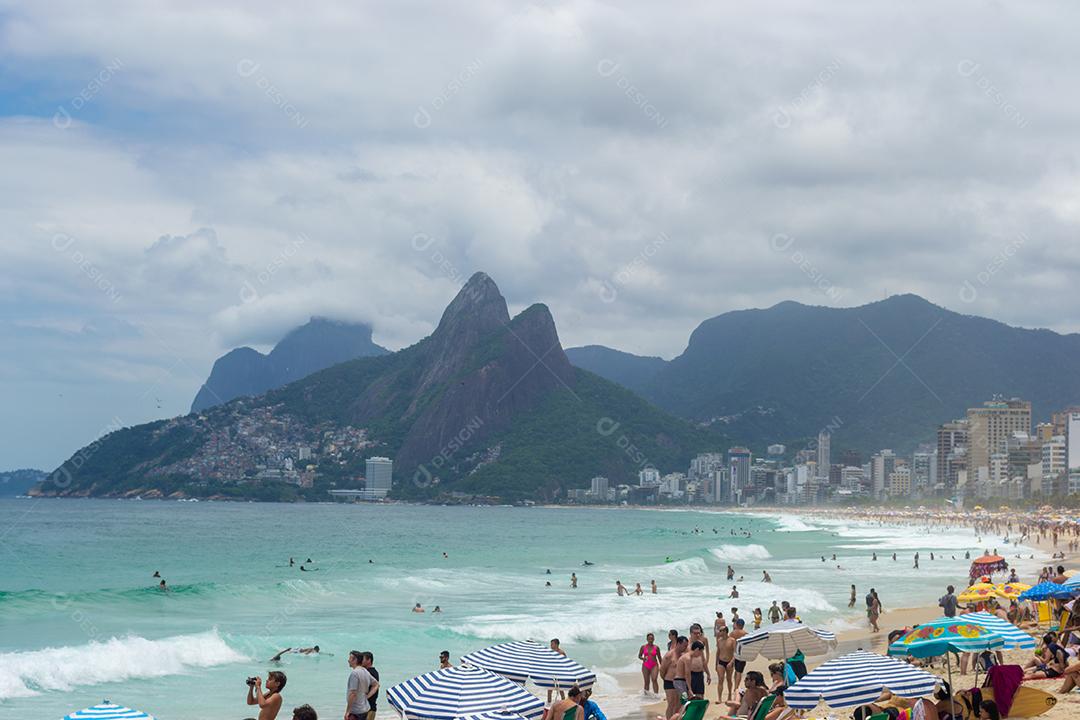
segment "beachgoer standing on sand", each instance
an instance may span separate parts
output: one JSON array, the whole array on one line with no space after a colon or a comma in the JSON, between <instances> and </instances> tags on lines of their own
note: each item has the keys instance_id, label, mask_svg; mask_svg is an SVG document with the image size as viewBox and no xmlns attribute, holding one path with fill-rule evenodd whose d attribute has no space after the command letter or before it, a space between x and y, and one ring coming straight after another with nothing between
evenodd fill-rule
<instances>
[{"instance_id":1,"label":"beachgoer standing on sand","mask_svg":"<svg viewBox=\"0 0 1080 720\"><path fill-rule=\"evenodd\" d=\"M880 604L875 591L872 587L865 599L866 603L868 620L873 632L880 632L877 622L880 613Z\"/></svg>"},{"instance_id":2,"label":"beachgoer standing on sand","mask_svg":"<svg viewBox=\"0 0 1080 720\"><path fill-rule=\"evenodd\" d=\"M285 687L287 679L284 673L280 671L272 671L267 674L266 686L267 692L263 693L262 679L256 676L249 681L247 701L247 705L258 705L260 709L258 720L274 720L279 713L282 703L281 690Z\"/></svg>"},{"instance_id":3,"label":"beachgoer standing on sand","mask_svg":"<svg viewBox=\"0 0 1080 720\"><path fill-rule=\"evenodd\" d=\"M939 599L939 605L943 610L945 616L951 618L956 616L958 605L958 600L955 594L955 587L950 584L947 588L947 593Z\"/></svg>"},{"instance_id":4,"label":"beachgoer standing on sand","mask_svg":"<svg viewBox=\"0 0 1080 720\"><path fill-rule=\"evenodd\" d=\"M740 618L733 621L734 628L728 637L730 641L737 644L738 640L748 634L745 630L745 621ZM746 660L733 659L734 673L734 686L737 687L742 683L742 676L746 666Z\"/></svg>"},{"instance_id":5,"label":"beachgoer standing on sand","mask_svg":"<svg viewBox=\"0 0 1080 720\"><path fill-rule=\"evenodd\" d=\"M347 684L347 704L344 716L345 720L365 720L370 710L369 698L378 690L379 684L374 678L362 665L362 652L354 650L349 652L348 663L351 670Z\"/></svg>"},{"instance_id":6,"label":"beachgoer standing on sand","mask_svg":"<svg viewBox=\"0 0 1080 720\"><path fill-rule=\"evenodd\" d=\"M730 637L727 627L725 625L717 636L716 655L717 685L717 702L723 702L724 686L728 684L728 699L732 697L734 688L731 684L734 671L731 664L734 657L735 643Z\"/></svg>"},{"instance_id":7,"label":"beachgoer standing on sand","mask_svg":"<svg viewBox=\"0 0 1080 720\"><path fill-rule=\"evenodd\" d=\"M700 641L693 641L690 646L690 651L681 656L679 662L681 675L689 680L689 691L691 699L704 699L706 684L706 679L711 685L711 673L708 666L708 662L704 652L704 644Z\"/></svg>"},{"instance_id":8,"label":"beachgoer standing on sand","mask_svg":"<svg viewBox=\"0 0 1080 720\"><path fill-rule=\"evenodd\" d=\"M687 647L686 638L678 637L669 651L663 657L660 668L660 672L667 702L665 717L669 717L675 714L680 705L680 690L676 684L678 673L678 661Z\"/></svg>"},{"instance_id":9,"label":"beachgoer standing on sand","mask_svg":"<svg viewBox=\"0 0 1080 720\"><path fill-rule=\"evenodd\" d=\"M377 684L379 680L379 671L373 666L374 658L373 653L369 651L362 651L361 655L362 666L375 680ZM377 703L380 689L376 688L374 693L368 699L370 707L367 720L375 720L377 712Z\"/></svg>"},{"instance_id":10,"label":"beachgoer standing on sand","mask_svg":"<svg viewBox=\"0 0 1080 720\"><path fill-rule=\"evenodd\" d=\"M711 657L711 653L710 644L706 636L704 636L702 624L698 623L693 623L690 627L690 633L689 640L691 644L698 642L702 644L706 663L708 663Z\"/></svg>"},{"instance_id":11,"label":"beachgoer standing on sand","mask_svg":"<svg viewBox=\"0 0 1080 720\"><path fill-rule=\"evenodd\" d=\"M660 659L660 649L654 642L654 633L647 633L646 643L639 648L638 659L642 662L643 688L643 693L648 693L651 685L653 694L659 693L658 682Z\"/></svg>"}]
</instances>

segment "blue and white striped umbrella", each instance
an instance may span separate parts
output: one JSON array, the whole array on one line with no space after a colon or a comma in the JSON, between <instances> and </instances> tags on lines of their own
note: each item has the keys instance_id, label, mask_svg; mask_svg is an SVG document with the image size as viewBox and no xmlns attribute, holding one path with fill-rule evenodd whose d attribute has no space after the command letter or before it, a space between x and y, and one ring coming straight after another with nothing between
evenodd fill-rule
<instances>
[{"instance_id":1,"label":"blue and white striped umbrella","mask_svg":"<svg viewBox=\"0 0 1080 720\"><path fill-rule=\"evenodd\" d=\"M493 711L518 714L529 720L536 720L542 716L544 705L541 700L518 685L498 675L478 667L457 666L426 673L391 687L386 694L390 703L407 720L457 720L464 717Z\"/></svg>"},{"instance_id":2,"label":"blue and white striped umbrella","mask_svg":"<svg viewBox=\"0 0 1080 720\"><path fill-rule=\"evenodd\" d=\"M811 709L821 700L833 708L853 707L875 701L886 688L896 695L910 698L923 696L932 692L940 680L937 676L898 660L866 651L859 650L826 662L806 675L784 692L785 702L794 709Z\"/></svg>"},{"instance_id":3,"label":"blue and white striped umbrella","mask_svg":"<svg viewBox=\"0 0 1080 720\"><path fill-rule=\"evenodd\" d=\"M1034 638L1014 625L989 612L982 611L960 615L958 618L981 626L1002 637L1005 641L1003 647L1011 649L1034 649L1036 645Z\"/></svg>"},{"instance_id":4,"label":"blue and white striped umbrella","mask_svg":"<svg viewBox=\"0 0 1080 720\"><path fill-rule=\"evenodd\" d=\"M527 720L524 716L518 713L497 711L491 711L463 716L458 720Z\"/></svg>"},{"instance_id":5,"label":"blue and white striped umbrella","mask_svg":"<svg viewBox=\"0 0 1080 720\"><path fill-rule=\"evenodd\" d=\"M117 705L106 700L101 704L78 711L65 716L63 720L154 720L153 717L144 712Z\"/></svg>"},{"instance_id":6,"label":"blue and white striped umbrella","mask_svg":"<svg viewBox=\"0 0 1080 720\"><path fill-rule=\"evenodd\" d=\"M1064 587L1075 588L1080 587L1080 573L1076 573L1070 577L1062 584Z\"/></svg>"},{"instance_id":7,"label":"blue and white striped umbrella","mask_svg":"<svg viewBox=\"0 0 1080 720\"><path fill-rule=\"evenodd\" d=\"M735 657L742 661L749 661L761 655L771 659L782 659L790 657L800 650L807 656L823 655L835 648L837 644L836 635L830 631L812 628L797 621L789 620L754 631L738 639L736 644Z\"/></svg>"},{"instance_id":8,"label":"blue and white striped umbrella","mask_svg":"<svg viewBox=\"0 0 1080 720\"><path fill-rule=\"evenodd\" d=\"M494 645L462 656L461 663L480 667L522 684L529 680L543 688L567 688L576 684L582 688L592 686L596 680L595 674L580 664L552 650L547 645L533 641L518 641Z\"/></svg>"}]
</instances>

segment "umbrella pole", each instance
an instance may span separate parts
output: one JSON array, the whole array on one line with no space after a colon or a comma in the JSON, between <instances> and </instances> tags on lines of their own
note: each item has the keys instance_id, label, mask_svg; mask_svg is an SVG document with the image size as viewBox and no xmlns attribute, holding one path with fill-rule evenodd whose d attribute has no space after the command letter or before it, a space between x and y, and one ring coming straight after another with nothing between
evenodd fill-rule
<instances>
[{"instance_id":1,"label":"umbrella pole","mask_svg":"<svg viewBox=\"0 0 1080 720\"><path fill-rule=\"evenodd\" d=\"M946 655L950 702L950 707L953 720L956 720L955 705L955 690L953 686L951 670L951 658L949 653L947 650Z\"/></svg>"}]
</instances>

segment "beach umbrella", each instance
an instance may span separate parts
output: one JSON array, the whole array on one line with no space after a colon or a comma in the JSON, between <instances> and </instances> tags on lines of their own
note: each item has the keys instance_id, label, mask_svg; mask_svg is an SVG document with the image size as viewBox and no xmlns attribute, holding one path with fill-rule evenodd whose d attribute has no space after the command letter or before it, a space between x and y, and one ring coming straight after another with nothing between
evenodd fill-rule
<instances>
[{"instance_id":1,"label":"beach umbrella","mask_svg":"<svg viewBox=\"0 0 1080 720\"><path fill-rule=\"evenodd\" d=\"M406 720L455 720L464 716L493 712L512 713L520 715L529 720L537 720L543 715L544 702L520 686L498 675L478 667L458 666L438 670L418 676L391 687L387 692L388 701Z\"/></svg>"},{"instance_id":2,"label":"beach umbrella","mask_svg":"<svg viewBox=\"0 0 1080 720\"><path fill-rule=\"evenodd\" d=\"M998 596L997 586L990 583L980 582L972 585L960 593L957 597L960 602L977 602L984 601L990 598L994 598Z\"/></svg>"},{"instance_id":3,"label":"beach umbrella","mask_svg":"<svg viewBox=\"0 0 1080 720\"><path fill-rule=\"evenodd\" d=\"M1036 645L1034 638L1014 625L989 612L982 611L962 615L959 619L979 625L1002 637L1004 641L1003 647L1007 649L1034 649Z\"/></svg>"},{"instance_id":4,"label":"beach umbrella","mask_svg":"<svg viewBox=\"0 0 1080 720\"><path fill-rule=\"evenodd\" d=\"M875 701L886 688L897 696L912 698L930 694L940 681L938 677L914 666L888 657L862 650L859 650L826 662L808 673L784 692L785 702L792 708L800 710L813 708L820 700L835 708L853 707Z\"/></svg>"},{"instance_id":5,"label":"beach umbrella","mask_svg":"<svg viewBox=\"0 0 1080 720\"><path fill-rule=\"evenodd\" d=\"M1009 583L1000 583L995 586L997 590L997 594L1010 600L1019 598L1021 594L1031 588L1032 586L1028 584L1015 582Z\"/></svg>"},{"instance_id":6,"label":"beach umbrella","mask_svg":"<svg viewBox=\"0 0 1080 720\"><path fill-rule=\"evenodd\" d=\"M1024 600L1028 600L1041 601L1053 598L1068 598L1072 597L1076 586L1071 586L1044 581L1030 588L1019 595L1019 599Z\"/></svg>"},{"instance_id":7,"label":"beach umbrella","mask_svg":"<svg viewBox=\"0 0 1080 720\"><path fill-rule=\"evenodd\" d=\"M583 688L593 685L596 680L595 674L580 664L553 650L547 645L533 641L514 641L491 646L462 656L461 663L486 669L515 682L523 684L530 680L538 686L548 688L564 688L576 685Z\"/></svg>"},{"instance_id":8,"label":"beach umbrella","mask_svg":"<svg viewBox=\"0 0 1080 720\"><path fill-rule=\"evenodd\" d=\"M106 700L100 704L66 715L63 720L155 720L149 714L118 705Z\"/></svg>"},{"instance_id":9,"label":"beach umbrella","mask_svg":"<svg viewBox=\"0 0 1080 720\"><path fill-rule=\"evenodd\" d=\"M921 658L945 655L947 667L949 685L952 686L951 659L948 655L949 651L956 652L977 652L1004 647L1004 637L978 624L966 621L964 616L956 618L942 617L937 620L919 625L889 645L888 654ZM951 714L956 717L955 705Z\"/></svg>"},{"instance_id":10,"label":"beach umbrella","mask_svg":"<svg viewBox=\"0 0 1080 720\"><path fill-rule=\"evenodd\" d=\"M812 628L796 621L788 620L754 631L738 639L734 656L741 661L749 661L761 655L771 659L782 659L790 657L800 650L807 656L825 655L837 646L836 635L830 631Z\"/></svg>"},{"instance_id":11,"label":"beach umbrella","mask_svg":"<svg viewBox=\"0 0 1080 720\"><path fill-rule=\"evenodd\" d=\"M1080 574L1075 574L1069 575L1067 570L1066 574L1067 580L1061 585L1064 587L1073 588L1080 587Z\"/></svg>"},{"instance_id":12,"label":"beach umbrella","mask_svg":"<svg viewBox=\"0 0 1080 720\"><path fill-rule=\"evenodd\" d=\"M1002 556L996 555L985 555L981 557L973 560L969 571L969 575L972 580L983 575L990 575L995 572L1003 571L1008 569L1008 563Z\"/></svg>"},{"instance_id":13,"label":"beach umbrella","mask_svg":"<svg viewBox=\"0 0 1080 720\"><path fill-rule=\"evenodd\" d=\"M487 711L489 712L477 713L463 716L457 720L528 720L526 717L518 713L503 711Z\"/></svg>"}]
</instances>

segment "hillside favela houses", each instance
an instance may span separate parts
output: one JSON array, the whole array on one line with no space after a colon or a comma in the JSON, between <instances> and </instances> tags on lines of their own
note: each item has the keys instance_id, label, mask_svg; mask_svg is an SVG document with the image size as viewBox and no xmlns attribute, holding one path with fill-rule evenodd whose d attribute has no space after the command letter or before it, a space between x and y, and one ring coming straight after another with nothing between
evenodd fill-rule
<instances>
[{"instance_id":1,"label":"hillside favela houses","mask_svg":"<svg viewBox=\"0 0 1080 720\"><path fill-rule=\"evenodd\" d=\"M948 498L961 505L993 499L1003 501L1080 495L1080 406L1053 413L1050 421L1032 426L1031 402L1017 398L996 398L967 410L965 417L944 423L936 429L936 443L919 446L909 457L884 448L867 457L850 450L834 454L831 432L823 430L812 444L792 453L782 444L768 445L765 457L755 457L745 446L698 454L685 469L644 467L635 479L592 478L588 488L568 491L567 500L574 503L689 504L750 505L906 500Z\"/></svg>"}]
</instances>

